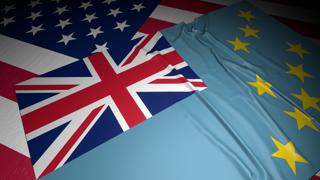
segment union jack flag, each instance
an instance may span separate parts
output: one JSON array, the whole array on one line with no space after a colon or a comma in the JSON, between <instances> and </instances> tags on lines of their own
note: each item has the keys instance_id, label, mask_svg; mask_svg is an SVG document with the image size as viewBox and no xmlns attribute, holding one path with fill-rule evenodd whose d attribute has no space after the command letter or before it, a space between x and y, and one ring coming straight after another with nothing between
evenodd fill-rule
<instances>
[{"instance_id":1,"label":"union jack flag","mask_svg":"<svg viewBox=\"0 0 320 180\"><path fill-rule=\"evenodd\" d=\"M136 125L198 90L202 90L207 87L202 81L190 68L164 38L161 33L156 30L160 29L150 17L127 44L118 47L114 45L109 49L105 47L97 46L92 55L18 84L15 87L21 115L33 166L37 178L50 172L117 135ZM128 52L124 55L117 52L116 48L121 48ZM133 6L141 10L142 4Z\"/></svg>"}]
</instances>

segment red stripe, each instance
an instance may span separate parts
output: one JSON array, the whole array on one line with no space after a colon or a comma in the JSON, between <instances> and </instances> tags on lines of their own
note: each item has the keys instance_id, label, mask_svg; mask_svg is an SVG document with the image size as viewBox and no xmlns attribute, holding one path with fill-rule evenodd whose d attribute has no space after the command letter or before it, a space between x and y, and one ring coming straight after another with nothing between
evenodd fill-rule
<instances>
[{"instance_id":1,"label":"red stripe","mask_svg":"<svg viewBox=\"0 0 320 180\"><path fill-rule=\"evenodd\" d=\"M192 85L196 87L207 87L207 85L203 82L191 82Z\"/></svg>"},{"instance_id":2,"label":"red stripe","mask_svg":"<svg viewBox=\"0 0 320 180\"><path fill-rule=\"evenodd\" d=\"M149 84L172 84L185 83L189 81L187 79L183 77L178 77L180 78L172 79L158 79L154 81L153 81Z\"/></svg>"},{"instance_id":3,"label":"red stripe","mask_svg":"<svg viewBox=\"0 0 320 180\"><path fill-rule=\"evenodd\" d=\"M14 88L17 90L67 90L72 88L78 85L74 85L70 84L72 85L18 85Z\"/></svg>"},{"instance_id":4,"label":"red stripe","mask_svg":"<svg viewBox=\"0 0 320 180\"><path fill-rule=\"evenodd\" d=\"M156 80L151 82L150 84L176 84L189 82L195 87L207 87L205 83L201 82L192 82L187 79L184 77L178 77L180 78L170 79L158 79Z\"/></svg>"},{"instance_id":5,"label":"red stripe","mask_svg":"<svg viewBox=\"0 0 320 180\"><path fill-rule=\"evenodd\" d=\"M205 2L197 0L161 0L160 4L162 5L171 7L188 11L197 12L195 13L205 14L211 11L224 7L224 5L217 4L213 3Z\"/></svg>"},{"instance_id":6,"label":"red stripe","mask_svg":"<svg viewBox=\"0 0 320 180\"><path fill-rule=\"evenodd\" d=\"M149 17L145 22L141 28L140 27L139 32L145 33L147 34L151 34L149 35L156 33L157 31L171 27L175 25L176 24L165 21L160 20L152 18Z\"/></svg>"},{"instance_id":7,"label":"red stripe","mask_svg":"<svg viewBox=\"0 0 320 180\"><path fill-rule=\"evenodd\" d=\"M180 0L176 1L168 0L161 0L161 5L167 6L171 7L188 11L197 12L195 13L205 14L218 9L219 9L226 6L224 5L213 3L206 2L191 0L183 0L185 1ZM277 16L272 16L290 28L304 36L312 37L313 38L320 39L320 25L301 21L283 17Z\"/></svg>"},{"instance_id":8,"label":"red stripe","mask_svg":"<svg viewBox=\"0 0 320 180\"><path fill-rule=\"evenodd\" d=\"M87 128L90 124L95 118L98 113L99 113L103 106L100 106L92 111L85 120L71 137L68 141L58 153L55 157L41 174L40 177L45 175L50 172L56 169L56 168L61 161L69 151L79 138Z\"/></svg>"}]
</instances>

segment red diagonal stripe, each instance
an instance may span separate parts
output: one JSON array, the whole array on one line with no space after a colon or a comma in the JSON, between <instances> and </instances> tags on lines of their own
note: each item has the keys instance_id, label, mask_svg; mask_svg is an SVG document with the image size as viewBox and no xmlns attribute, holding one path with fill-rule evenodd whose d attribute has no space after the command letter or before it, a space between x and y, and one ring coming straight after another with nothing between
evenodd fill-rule
<instances>
[{"instance_id":1,"label":"red diagonal stripe","mask_svg":"<svg viewBox=\"0 0 320 180\"><path fill-rule=\"evenodd\" d=\"M54 170L69 151L79 138L87 128L90 124L95 118L102 108L104 106L99 106L101 107L98 107L91 112L85 120L71 137L68 141L58 153L50 163L41 174L40 177L45 175L50 172Z\"/></svg>"}]
</instances>

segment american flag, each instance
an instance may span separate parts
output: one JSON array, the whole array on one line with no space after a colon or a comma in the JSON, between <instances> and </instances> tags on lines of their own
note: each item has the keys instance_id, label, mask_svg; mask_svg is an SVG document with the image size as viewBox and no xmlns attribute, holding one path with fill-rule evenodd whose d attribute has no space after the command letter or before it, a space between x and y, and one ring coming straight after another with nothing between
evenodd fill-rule
<instances>
[{"instance_id":1,"label":"american flag","mask_svg":"<svg viewBox=\"0 0 320 180\"><path fill-rule=\"evenodd\" d=\"M17 106L13 85L35 76L43 74L74 62L92 53L108 50L107 52L115 63L121 67L126 65L125 56L129 55L134 46L146 39L146 35L160 37L161 33L156 35L156 31L181 22L190 22L195 18L206 13L237 2L237 0L230 0L224 1L216 0L198 1L194 0L182 1L172 1L162 0L158 6L156 1L132 1L131 3L112 0L73 2L55 0L51 1L22 1L18 2L2 1L0 16L0 38L1 42L0 57L0 72L3 73L0 77L2 84L0 98L1 132L1 149L6 149L8 162L15 158L23 166L28 167L29 152L27 147ZM319 23L318 19L314 19L310 11L299 8L277 3L264 1L258 1L253 3L301 34L318 42L319 36ZM16 176L32 179L33 174L26 171L16 172ZM8 163L0 169L8 169L9 178L16 179ZM153 28L141 28L139 33L135 34L144 21ZM21 154L13 154L9 149L13 149ZM118 40L114 41L108 39L117 36ZM9 78L8 74L16 74ZM295 11L300 13L287 13ZM85 64L91 60L85 60ZM166 81L170 78L164 77ZM158 83L164 81L160 79Z\"/></svg>"}]
</instances>

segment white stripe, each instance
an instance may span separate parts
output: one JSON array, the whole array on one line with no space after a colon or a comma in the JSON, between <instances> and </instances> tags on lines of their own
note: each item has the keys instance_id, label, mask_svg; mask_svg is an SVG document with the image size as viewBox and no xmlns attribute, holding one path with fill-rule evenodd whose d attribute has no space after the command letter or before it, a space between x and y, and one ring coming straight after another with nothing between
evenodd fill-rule
<instances>
[{"instance_id":1,"label":"white stripe","mask_svg":"<svg viewBox=\"0 0 320 180\"><path fill-rule=\"evenodd\" d=\"M276 3L263 1L249 0L248 1L262 10L268 14L283 17L290 19L301 20L299 21L314 23L319 24L320 22L317 12L310 10L309 10L302 8ZM214 3L228 6L234 4L238 2L240 2L240 0L202 0L202 1Z\"/></svg>"},{"instance_id":2,"label":"white stripe","mask_svg":"<svg viewBox=\"0 0 320 180\"><path fill-rule=\"evenodd\" d=\"M315 175L318 176L320 177L320 171Z\"/></svg>"},{"instance_id":3,"label":"white stripe","mask_svg":"<svg viewBox=\"0 0 320 180\"><path fill-rule=\"evenodd\" d=\"M154 10L150 16L151 17L155 19L159 19L160 20L169 22L177 24L183 22L188 23L192 22L195 18L201 16L201 14L189 11L179 9L161 5L158 5L155 10Z\"/></svg>"},{"instance_id":4,"label":"white stripe","mask_svg":"<svg viewBox=\"0 0 320 180\"><path fill-rule=\"evenodd\" d=\"M141 92L190 92L196 90L192 85L190 82L186 82L188 83L170 84L146 84L139 86L136 90L136 91Z\"/></svg>"},{"instance_id":5,"label":"white stripe","mask_svg":"<svg viewBox=\"0 0 320 180\"><path fill-rule=\"evenodd\" d=\"M177 79L185 76L182 75L180 74L172 76L165 76L157 79Z\"/></svg>"},{"instance_id":6,"label":"white stripe","mask_svg":"<svg viewBox=\"0 0 320 180\"><path fill-rule=\"evenodd\" d=\"M183 68L189 65L184 61L185 62L182 62L178 64L174 65L174 68L178 70Z\"/></svg>"},{"instance_id":7,"label":"white stripe","mask_svg":"<svg viewBox=\"0 0 320 180\"><path fill-rule=\"evenodd\" d=\"M76 141L74 144L66 154L60 162L55 169L59 168L60 167L65 164L65 163L74 151L78 146L83 139L88 133L89 131L97 121L102 114L108 106L107 104L103 106L102 109L101 109L93 120L84 131Z\"/></svg>"},{"instance_id":8,"label":"white stripe","mask_svg":"<svg viewBox=\"0 0 320 180\"><path fill-rule=\"evenodd\" d=\"M16 90L16 93L62 93L63 91L67 91L65 90Z\"/></svg>"},{"instance_id":9,"label":"white stripe","mask_svg":"<svg viewBox=\"0 0 320 180\"><path fill-rule=\"evenodd\" d=\"M147 34L140 32L136 32L132 38L130 39L132 40L142 37L147 35ZM135 46L134 45L134 47L135 47Z\"/></svg>"},{"instance_id":10,"label":"white stripe","mask_svg":"<svg viewBox=\"0 0 320 180\"><path fill-rule=\"evenodd\" d=\"M92 80L92 77L55 77L36 77L25 81L18 84L16 85L63 85L80 84L86 83L91 80Z\"/></svg>"},{"instance_id":11,"label":"white stripe","mask_svg":"<svg viewBox=\"0 0 320 180\"><path fill-rule=\"evenodd\" d=\"M14 39L4 35L0 35L0 60L7 63L20 68L27 70L36 74L42 74L76 61L77 59L55 52L34 45L18 40Z\"/></svg>"},{"instance_id":12,"label":"white stripe","mask_svg":"<svg viewBox=\"0 0 320 180\"><path fill-rule=\"evenodd\" d=\"M22 123L17 103L13 101L0 96L0 144L2 144L28 157L29 157L29 153L26 141Z\"/></svg>"},{"instance_id":13,"label":"white stripe","mask_svg":"<svg viewBox=\"0 0 320 180\"><path fill-rule=\"evenodd\" d=\"M193 82L204 82L200 79L188 79L188 81Z\"/></svg>"}]
</instances>

